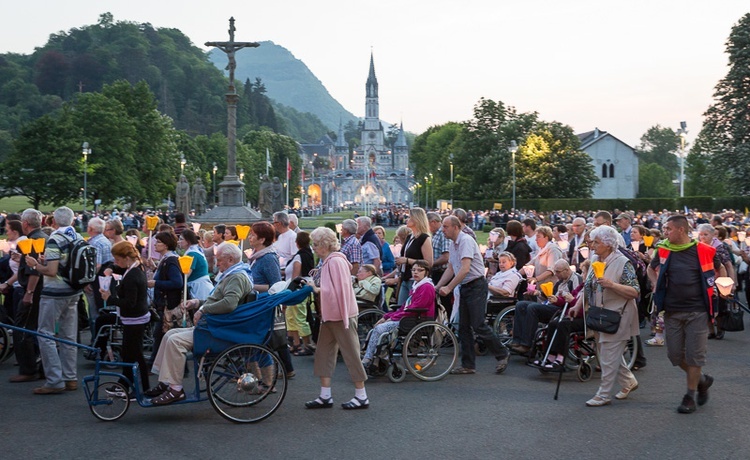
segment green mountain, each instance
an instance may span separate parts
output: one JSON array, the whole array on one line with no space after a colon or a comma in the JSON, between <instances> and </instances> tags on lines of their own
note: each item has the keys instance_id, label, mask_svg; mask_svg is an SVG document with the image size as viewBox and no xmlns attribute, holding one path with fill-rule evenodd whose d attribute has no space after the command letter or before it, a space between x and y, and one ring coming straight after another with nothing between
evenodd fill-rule
<instances>
[{"instance_id":1,"label":"green mountain","mask_svg":"<svg viewBox=\"0 0 750 460\"><path fill-rule=\"evenodd\" d=\"M357 122L357 118L332 97L322 83L301 60L295 58L289 50L270 41L264 41L259 48L241 51L236 54L236 78L241 81L261 79L269 97L279 103L297 110L314 114L331 130L337 131L340 120L345 124L350 121ZM209 60L223 72L228 62L224 53L215 49L209 53Z\"/></svg>"}]
</instances>

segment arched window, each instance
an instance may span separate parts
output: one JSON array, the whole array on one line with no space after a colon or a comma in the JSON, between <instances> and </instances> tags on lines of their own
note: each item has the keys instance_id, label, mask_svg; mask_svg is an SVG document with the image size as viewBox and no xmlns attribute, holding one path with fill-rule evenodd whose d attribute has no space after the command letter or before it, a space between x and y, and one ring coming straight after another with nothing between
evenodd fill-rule
<instances>
[{"instance_id":1,"label":"arched window","mask_svg":"<svg viewBox=\"0 0 750 460\"><path fill-rule=\"evenodd\" d=\"M608 165L604 164L602 166L602 176L603 178L607 178L608 177L607 172L607 166Z\"/></svg>"},{"instance_id":2,"label":"arched window","mask_svg":"<svg viewBox=\"0 0 750 460\"><path fill-rule=\"evenodd\" d=\"M609 176L610 178L614 178L615 176L615 169L614 164L610 164L609 167Z\"/></svg>"}]
</instances>

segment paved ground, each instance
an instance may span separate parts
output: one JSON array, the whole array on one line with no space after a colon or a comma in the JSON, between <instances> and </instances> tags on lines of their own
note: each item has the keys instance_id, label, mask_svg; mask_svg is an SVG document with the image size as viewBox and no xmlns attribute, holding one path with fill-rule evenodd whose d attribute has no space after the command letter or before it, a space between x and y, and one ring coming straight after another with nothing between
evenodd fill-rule
<instances>
[{"instance_id":1,"label":"paved ground","mask_svg":"<svg viewBox=\"0 0 750 460\"><path fill-rule=\"evenodd\" d=\"M596 392L598 381L578 382L572 372L564 375L559 400L553 400L556 380L522 364L521 358L515 357L504 375L495 375L493 358L479 358L477 375L449 376L440 382L424 383L411 377L396 385L383 378L369 381L367 387L372 404L370 410L347 412L340 409L310 411L303 408L304 401L317 396L318 382L312 375L312 357L295 358L296 374L282 407L267 420L255 425L235 425L218 416L208 402L171 407L146 409L134 405L119 422L101 423L90 414L82 391L49 396L32 396L33 383L11 384L6 380L16 372L11 360L0 365L0 405L4 419L0 429L0 455L5 459L26 458L142 458L324 458L494 458L673 459L733 459L750 457L750 440L745 429L750 416L748 384L750 380L749 332L729 333L723 341L711 341L708 371L717 378L708 404L689 416L675 413L685 389L684 375L667 362L664 348L647 348L648 366L636 373L641 387L627 400L600 408L586 408L584 402ZM334 378L334 395L337 405L354 394L341 363ZM79 376L91 374L93 365L81 359Z\"/></svg>"}]
</instances>

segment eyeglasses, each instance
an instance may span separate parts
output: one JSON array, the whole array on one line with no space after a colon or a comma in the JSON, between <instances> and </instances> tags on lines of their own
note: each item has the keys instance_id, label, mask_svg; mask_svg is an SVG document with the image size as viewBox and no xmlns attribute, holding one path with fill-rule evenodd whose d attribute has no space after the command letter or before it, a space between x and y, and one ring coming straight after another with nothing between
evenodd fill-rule
<instances>
[{"instance_id":1,"label":"eyeglasses","mask_svg":"<svg viewBox=\"0 0 750 460\"><path fill-rule=\"evenodd\" d=\"M417 273L421 272L425 272L426 270L422 268L418 268L416 267L411 269L412 272L417 272Z\"/></svg>"}]
</instances>

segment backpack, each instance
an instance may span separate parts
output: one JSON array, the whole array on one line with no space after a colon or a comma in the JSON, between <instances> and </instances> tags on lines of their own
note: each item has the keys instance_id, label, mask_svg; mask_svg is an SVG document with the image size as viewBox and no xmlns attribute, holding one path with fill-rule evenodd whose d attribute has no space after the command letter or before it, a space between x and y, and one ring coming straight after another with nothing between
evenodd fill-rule
<instances>
[{"instance_id":1,"label":"backpack","mask_svg":"<svg viewBox=\"0 0 750 460\"><path fill-rule=\"evenodd\" d=\"M652 290L650 279L648 278L646 265L636 254L631 248L619 247L619 251L630 261L634 268L640 289L640 293L636 301L640 302L641 298L643 297Z\"/></svg>"},{"instance_id":2,"label":"backpack","mask_svg":"<svg viewBox=\"0 0 750 460\"><path fill-rule=\"evenodd\" d=\"M96 280L97 250L82 238L74 240L68 240L70 248L67 266L62 270L61 275L64 281L68 284L75 290L79 290L92 283Z\"/></svg>"}]
</instances>

